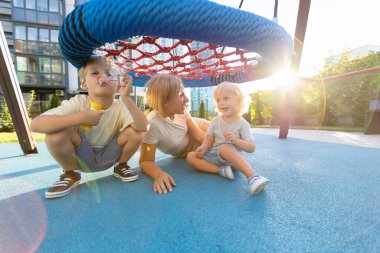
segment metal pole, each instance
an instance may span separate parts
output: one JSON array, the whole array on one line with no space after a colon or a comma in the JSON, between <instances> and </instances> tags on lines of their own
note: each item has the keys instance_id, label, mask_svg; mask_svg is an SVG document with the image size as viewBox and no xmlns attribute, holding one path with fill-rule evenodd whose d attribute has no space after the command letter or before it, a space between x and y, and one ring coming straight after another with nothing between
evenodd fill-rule
<instances>
[{"instance_id":1,"label":"metal pole","mask_svg":"<svg viewBox=\"0 0 380 253\"><path fill-rule=\"evenodd\" d=\"M299 69L302 53L307 24L308 20L309 12L310 8L311 0L300 0L299 4L297 20L294 40L295 50L295 55L292 60L291 64L291 68L294 73L297 74ZM279 139L286 139L288 134L290 119L289 111L291 100L290 94L287 94L287 100L285 103L284 108L281 113L280 126Z\"/></svg>"}]
</instances>

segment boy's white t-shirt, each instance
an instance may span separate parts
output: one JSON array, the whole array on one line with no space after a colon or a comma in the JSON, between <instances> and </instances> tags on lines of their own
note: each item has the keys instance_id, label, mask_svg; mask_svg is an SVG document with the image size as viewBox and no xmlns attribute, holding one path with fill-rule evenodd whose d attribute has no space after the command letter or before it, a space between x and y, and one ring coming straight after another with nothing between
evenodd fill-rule
<instances>
[{"instance_id":1,"label":"boy's white t-shirt","mask_svg":"<svg viewBox=\"0 0 380 253\"><path fill-rule=\"evenodd\" d=\"M101 148L108 144L115 134L124 129L132 123L133 119L130 113L124 103L119 99L115 99L111 107L104 111L100 120L97 126L92 126L92 130L85 130L78 126L76 128L79 134L88 141L91 146L95 148ZM42 115L64 115L76 113L81 111L85 108L90 108L90 98L86 95L78 95L68 100L64 100L60 106L56 108L47 111Z\"/></svg>"},{"instance_id":2,"label":"boy's white t-shirt","mask_svg":"<svg viewBox=\"0 0 380 253\"><path fill-rule=\"evenodd\" d=\"M186 122L185 116L181 114L176 114L172 120L169 118L165 118L159 114L156 110L152 110L147 116L149 123L149 130L145 133L143 142L147 144L156 144L158 149L162 152L168 154L175 155L185 150L189 142L188 128Z\"/></svg>"}]
</instances>

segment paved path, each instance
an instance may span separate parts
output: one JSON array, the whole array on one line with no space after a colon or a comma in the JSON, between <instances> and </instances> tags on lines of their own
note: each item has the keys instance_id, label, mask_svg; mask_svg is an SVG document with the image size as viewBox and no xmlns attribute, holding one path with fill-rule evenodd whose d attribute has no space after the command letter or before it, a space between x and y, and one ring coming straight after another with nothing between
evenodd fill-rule
<instances>
[{"instance_id":1,"label":"paved path","mask_svg":"<svg viewBox=\"0 0 380 253\"><path fill-rule=\"evenodd\" d=\"M366 135L362 133L354 132L325 131L321 130L307 130L289 129L288 138L293 138L307 140L343 144L357 146L375 148L380 148L380 134L372 135ZM278 136L279 134L279 128L254 128L253 133Z\"/></svg>"}]
</instances>

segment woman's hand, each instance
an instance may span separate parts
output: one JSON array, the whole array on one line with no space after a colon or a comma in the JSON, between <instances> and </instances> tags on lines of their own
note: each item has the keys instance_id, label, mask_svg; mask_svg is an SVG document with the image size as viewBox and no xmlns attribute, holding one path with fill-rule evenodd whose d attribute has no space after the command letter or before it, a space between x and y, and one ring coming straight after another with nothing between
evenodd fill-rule
<instances>
[{"instance_id":1,"label":"woman's hand","mask_svg":"<svg viewBox=\"0 0 380 253\"><path fill-rule=\"evenodd\" d=\"M168 174L166 172L162 172L161 175L154 179L153 189L155 193L156 192L160 194L167 194L168 192L172 192L172 186L176 186L174 179Z\"/></svg>"}]
</instances>

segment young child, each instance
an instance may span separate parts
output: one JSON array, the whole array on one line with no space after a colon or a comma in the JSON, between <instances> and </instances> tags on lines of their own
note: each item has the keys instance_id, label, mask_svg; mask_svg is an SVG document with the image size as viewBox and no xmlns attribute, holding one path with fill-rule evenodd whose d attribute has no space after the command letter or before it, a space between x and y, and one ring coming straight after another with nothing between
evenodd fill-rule
<instances>
[{"instance_id":1,"label":"young child","mask_svg":"<svg viewBox=\"0 0 380 253\"><path fill-rule=\"evenodd\" d=\"M219 115L212 120L208 129L206 137L201 145L193 152L188 153L187 158L188 163L200 171L211 173L217 173L221 176L233 180L234 176L231 166L243 173L247 178L250 193L256 195L265 187L268 181L266 178L255 174L253 169L241 154L241 151L252 153L255 149L255 144L250 131L250 127L247 121L241 117L244 108L244 104L242 92L236 84L228 82L224 82L219 85L214 92L214 97Z\"/></svg>"},{"instance_id":2,"label":"young child","mask_svg":"<svg viewBox=\"0 0 380 253\"><path fill-rule=\"evenodd\" d=\"M45 140L48 150L55 160L60 164L64 171L59 180L45 192L45 198L54 198L61 197L67 194L74 188L80 184L81 172L94 172L104 170L114 165L114 176L118 177L123 181L133 181L138 179L138 174L129 167L127 163L141 144L143 132L147 130L147 120L143 113L135 104L130 96L132 85L132 79L129 75L125 75L120 82L121 72L112 68L103 56L92 56L85 65L79 71L79 75L82 89L87 90L89 95L78 95L68 100L63 101L60 107L52 109L33 119L30 126L32 131L46 134ZM115 99L116 92L120 92L120 99Z\"/></svg>"}]
</instances>

